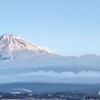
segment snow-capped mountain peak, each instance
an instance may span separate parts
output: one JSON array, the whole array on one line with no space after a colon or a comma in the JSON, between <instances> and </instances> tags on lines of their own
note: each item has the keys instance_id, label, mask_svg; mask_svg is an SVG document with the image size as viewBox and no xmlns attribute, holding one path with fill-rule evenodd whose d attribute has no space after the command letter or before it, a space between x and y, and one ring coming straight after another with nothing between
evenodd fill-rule
<instances>
[{"instance_id":1,"label":"snow-capped mountain peak","mask_svg":"<svg viewBox=\"0 0 100 100\"><path fill-rule=\"evenodd\" d=\"M28 42L24 39L16 35L10 34L5 34L1 36L0 39L0 59L5 59L16 58L31 57L35 55L50 55L54 54L52 53L48 50L47 50L44 48L42 48L38 46L32 44Z\"/></svg>"}]
</instances>

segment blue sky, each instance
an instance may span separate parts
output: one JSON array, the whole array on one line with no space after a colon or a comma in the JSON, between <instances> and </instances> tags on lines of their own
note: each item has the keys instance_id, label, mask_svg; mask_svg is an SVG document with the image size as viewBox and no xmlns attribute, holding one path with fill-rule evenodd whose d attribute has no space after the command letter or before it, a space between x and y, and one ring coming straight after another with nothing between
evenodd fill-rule
<instances>
[{"instance_id":1,"label":"blue sky","mask_svg":"<svg viewBox=\"0 0 100 100\"><path fill-rule=\"evenodd\" d=\"M0 0L0 36L4 33L13 33L21 36L25 38L31 42L41 46L47 47L52 51L62 55L73 55L92 54L99 54L100 56L100 0Z\"/></svg>"}]
</instances>

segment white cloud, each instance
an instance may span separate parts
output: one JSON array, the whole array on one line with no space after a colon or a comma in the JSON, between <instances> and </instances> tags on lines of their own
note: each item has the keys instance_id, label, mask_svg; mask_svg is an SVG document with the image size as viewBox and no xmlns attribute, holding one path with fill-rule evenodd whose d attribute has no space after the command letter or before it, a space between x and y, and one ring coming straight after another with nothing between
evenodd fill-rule
<instances>
[{"instance_id":1,"label":"white cloud","mask_svg":"<svg viewBox=\"0 0 100 100\"><path fill-rule=\"evenodd\" d=\"M58 72L48 71L50 72L42 71L37 71L39 72L34 72L19 74L12 74L0 75L0 80L3 80L1 81L0 81L1 83L10 82L42 82L46 83L44 82L55 83L100 83L100 72L94 71L81 71L76 73L74 72L67 72L67 71L59 73Z\"/></svg>"}]
</instances>

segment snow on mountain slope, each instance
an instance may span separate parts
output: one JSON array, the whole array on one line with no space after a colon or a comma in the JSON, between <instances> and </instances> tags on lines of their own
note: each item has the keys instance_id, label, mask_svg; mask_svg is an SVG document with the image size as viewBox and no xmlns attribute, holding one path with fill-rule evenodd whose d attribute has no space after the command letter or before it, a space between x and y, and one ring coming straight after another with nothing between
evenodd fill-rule
<instances>
[{"instance_id":1,"label":"snow on mountain slope","mask_svg":"<svg viewBox=\"0 0 100 100\"><path fill-rule=\"evenodd\" d=\"M31 57L35 55L50 55L54 54L44 48L39 47L28 42L24 39L16 35L9 34L5 34L1 36L0 39L0 59L2 60L14 58L18 58Z\"/></svg>"}]
</instances>

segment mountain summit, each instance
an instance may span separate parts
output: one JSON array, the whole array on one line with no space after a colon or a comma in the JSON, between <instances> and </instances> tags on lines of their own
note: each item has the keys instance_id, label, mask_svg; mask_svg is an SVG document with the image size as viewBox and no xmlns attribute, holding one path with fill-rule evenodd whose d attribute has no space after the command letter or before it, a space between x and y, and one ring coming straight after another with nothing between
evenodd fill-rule
<instances>
[{"instance_id":1,"label":"mountain summit","mask_svg":"<svg viewBox=\"0 0 100 100\"><path fill-rule=\"evenodd\" d=\"M2 60L14 58L20 58L31 57L35 55L52 55L52 53L44 48L42 48L38 46L32 44L28 42L24 39L16 35L9 34L5 34L1 36L0 37L0 59Z\"/></svg>"}]
</instances>

